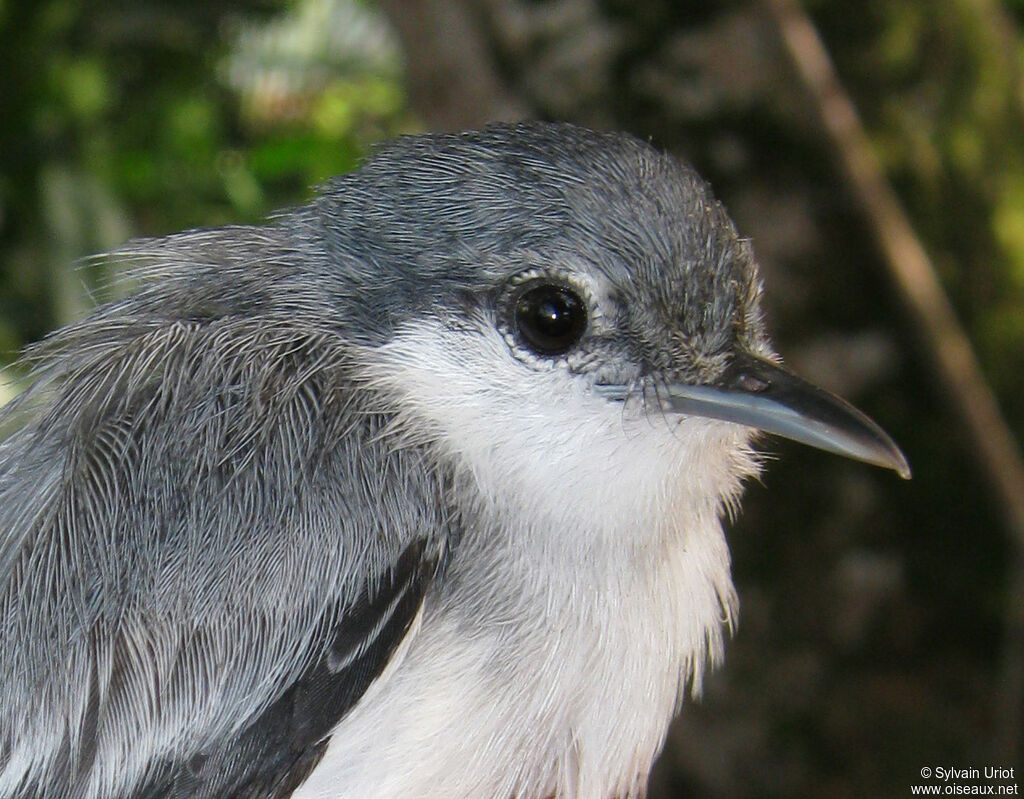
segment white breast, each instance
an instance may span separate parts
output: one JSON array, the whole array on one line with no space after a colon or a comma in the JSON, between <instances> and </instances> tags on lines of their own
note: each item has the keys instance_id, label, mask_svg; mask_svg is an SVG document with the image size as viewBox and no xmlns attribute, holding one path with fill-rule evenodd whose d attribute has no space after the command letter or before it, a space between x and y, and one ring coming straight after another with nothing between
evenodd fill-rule
<instances>
[{"instance_id":1,"label":"white breast","mask_svg":"<svg viewBox=\"0 0 1024 799\"><path fill-rule=\"evenodd\" d=\"M442 587L427 599L419 629L389 669L334 732L324 760L295 795L299 799L387 797L405 799L603 799L639 796L686 684L698 688L703 667L722 655L723 627L732 623L736 605L719 513L738 493L740 479L756 470L743 428L695 418L672 422L596 398L565 370L535 371L513 358L497 332L456 333L425 322L367 358L369 379L404 396L403 433L431 446L460 472L453 501L470 521Z\"/></svg>"}]
</instances>

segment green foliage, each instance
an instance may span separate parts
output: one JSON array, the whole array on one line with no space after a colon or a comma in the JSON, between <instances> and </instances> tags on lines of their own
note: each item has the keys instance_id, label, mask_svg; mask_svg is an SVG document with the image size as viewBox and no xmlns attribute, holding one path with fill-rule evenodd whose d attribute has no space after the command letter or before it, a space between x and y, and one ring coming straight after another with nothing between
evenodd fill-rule
<instances>
[{"instance_id":1,"label":"green foliage","mask_svg":"<svg viewBox=\"0 0 1024 799\"><path fill-rule=\"evenodd\" d=\"M986 370L1017 429L1024 429L1024 404L1019 379L1024 372L1024 82L1024 43L1012 21L1024 17L1024 2L1014 0L1003 5L962 0L898 2L874 0L866 3L820 2L814 5L815 16L872 135L878 153L940 269L941 276L969 330Z\"/></svg>"},{"instance_id":2,"label":"green foliage","mask_svg":"<svg viewBox=\"0 0 1024 799\"><path fill-rule=\"evenodd\" d=\"M129 4L93 4L78 0L9 0L0 4L0 90L4 111L0 145L0 361L10 360L25 343L84 313L109 277L99 265L75 266L83 255L116 247L132 236L162 234L185 228L257 220L276 207L301 201L327 176L352 169L368 143L412 126L406 110L397 49L381 19L355 0L322 0L170 3L160 0Z\"/></svg>"}]
</instances>

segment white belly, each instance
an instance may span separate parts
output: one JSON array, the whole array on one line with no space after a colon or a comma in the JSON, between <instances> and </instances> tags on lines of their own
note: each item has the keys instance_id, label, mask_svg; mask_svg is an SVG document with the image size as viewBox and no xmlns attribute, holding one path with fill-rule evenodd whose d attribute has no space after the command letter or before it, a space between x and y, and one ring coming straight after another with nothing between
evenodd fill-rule
<instances>
[{"instance_id":1,"label":"white belly","mask_svg":"<svg viewBox=\"0 0 1024 799\"><path fill-rule=\"evenodd\" d=\"M415 639L335 731L321 764L295 794L295 799L544 799L627 799L640 796L686 682L698 687L704 662L721 657L724 621L730 621L736 605L728 577L724 541L717 563L697 562L681 546L668 554L655 573L632 573L588 597L569 589L547 617L529 625L519 619L475 629L473 620L427 607Z\"/></svg>"}]
</instances>

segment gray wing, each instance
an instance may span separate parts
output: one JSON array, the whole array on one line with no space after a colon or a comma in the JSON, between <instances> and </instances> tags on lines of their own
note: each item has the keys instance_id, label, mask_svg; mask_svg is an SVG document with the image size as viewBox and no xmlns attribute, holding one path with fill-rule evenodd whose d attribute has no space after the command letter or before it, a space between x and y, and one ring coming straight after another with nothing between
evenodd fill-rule
<instances>
[{"instance_id":1,"label":"gray wing","mask_svg":"<svg viewBox=\"0 0 1024 799\"><path fill-rule=\"evenodd\" d=\"M316 763L329 731L379 674L409 628L445 547L446 526L441 479L416 447L395 443L387 399L360 383L347 338L323 323L329 314L291 296L281 309L243 286L254 267L245 254L220 251L216 232L202 254L214 263L203 271L190 250L177 266L164 259L141 292L58 334L38 352L37 384L0 417L0 429L15 429L0 446L0 712L0 796L286 796ZM287 283L295 253L283 252L268 267L260 286ZM190 238L164 247L200 246ZM245 229L250 239L273 231Z\"/></svg>"},{"instance_id":2,"label":"gray wing","mask_svg":"<svg viewBox=\"0 0 1024 799\"><path fill-rule=\"evenodd\" d=\"M325 630L326 649L322 657L314 663L244 730L204 752L155 765L147 782L133 793L138 797L174 797L202 799L241 797L274 799L289 796L317 764L328 743L330 731L376 679L408 631L437 563L424 557L422 540L410 546L372 594L367 591L354 606L345 610L338 622Z\"/></svg>"}]
</instances>

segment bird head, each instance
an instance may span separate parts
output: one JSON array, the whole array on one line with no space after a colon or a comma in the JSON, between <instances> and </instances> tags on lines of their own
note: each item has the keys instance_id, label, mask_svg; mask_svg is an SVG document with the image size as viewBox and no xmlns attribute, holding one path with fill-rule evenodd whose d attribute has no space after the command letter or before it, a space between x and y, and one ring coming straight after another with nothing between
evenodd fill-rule
<instances>
[{"instance_id":1,"label":"bird head","mask_svg":"<svg viewBox=\"0 0 1024 799\"><path fill-rule=\"evenodd\" d=\"M772 433L909 474L908 464L894 443L877 425L846 402L784 370L770 345L760 306L761 287L752 250L700 177L689 167L630 136L596 133L566 125L498 125L471 133L401 139L378 152L358 173L335 180L315 206L334 261L349 265L345 273L360 301L344 303L370 345L370 369L418 410L410 427L446 438L451 446L486 457L515 419L534 423L533 432L509 430L507 448L528 451L538 473L544 460L559 462L561 453L592 444L587 460L608 467L621 450L609 437L609 453L594 447L602 435L589 424L598 418L622 432L656 419L674 453L689 452L690 468L750 473L747 444L756 431ZM507 459L510 480L526 464Z\"/></svg>"}]
</instances>

